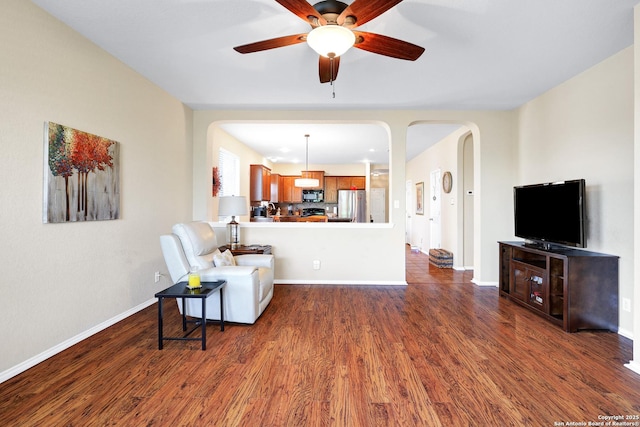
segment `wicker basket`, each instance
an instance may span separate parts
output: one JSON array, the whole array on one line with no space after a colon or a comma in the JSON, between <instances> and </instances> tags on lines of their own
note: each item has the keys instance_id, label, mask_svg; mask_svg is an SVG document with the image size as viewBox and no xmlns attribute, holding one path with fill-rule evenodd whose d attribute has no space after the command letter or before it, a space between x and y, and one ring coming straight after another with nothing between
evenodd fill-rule
<instances>
[{"instance_id":1,"label":"wicker basket","mask_svg":"<svg viewBox=\"0 0 640 427\"><path fill-rule=\"evenodd\" d=\"M453 254L447 250L441 249L429 249L429 262L433 265L439 268L452 268L453 264Z\"/></svg>"}]
</instances>

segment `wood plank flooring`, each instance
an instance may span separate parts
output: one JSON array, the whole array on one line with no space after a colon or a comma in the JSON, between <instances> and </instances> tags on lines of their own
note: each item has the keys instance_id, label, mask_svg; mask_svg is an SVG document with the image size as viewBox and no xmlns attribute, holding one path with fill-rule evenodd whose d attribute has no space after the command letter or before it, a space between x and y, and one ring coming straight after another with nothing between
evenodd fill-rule
<instances>
[{"instance_id":1,"label":"wood plank flooring","mask_svg":"<svg viewBox=\"0 0 640 427\"><path fill-rule=\"evenodd\" d=\"M473 273L430 267L427 255L407 252L407 287L277 285L274 299L255 325L228 324L222 333L216 325L208 326L207 351L201 351L199 342L166 342L163 351L157 350L157 305L148 308L0 385L0 425L5 426L166 426L555 426L575 422L599 422L602 415L638 416L640 412L640 376L622 366L632 358L631 341L616 334L604 332L566 333L521 307L498 297L497 288L481 288L469 283ZM176 304L168 302L165 323L170 332L180 333L180 322Z\"/></svg>"}]
</instances>

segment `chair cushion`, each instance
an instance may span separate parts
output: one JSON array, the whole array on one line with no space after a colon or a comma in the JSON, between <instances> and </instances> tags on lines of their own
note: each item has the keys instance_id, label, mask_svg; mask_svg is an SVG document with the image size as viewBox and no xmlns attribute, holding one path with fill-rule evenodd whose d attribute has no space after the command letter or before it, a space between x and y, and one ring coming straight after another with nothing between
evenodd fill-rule
<instances>
[{"instance_id":1,"label":"chair cushion","mask_svg":"<svg viewBox=\"0 0 640 427\"><path fill-rule=\"evenodd\" d=\"M225 250L222 254L217 248L213 255L213 262L216 267L227 266L235 266L236 264L234 257L229 249Z\"/></svg>"},{"instance_id":2,"label":"chair cushion","mask_svg":"<svg viewBox=\"0 0 640 427\"><path fill-rule=\"evenodd\" d=\"M271 269L263 267L258 268L259 274L259 296L258 300L261 301L266 297L273 287L273 282L271 279Z\"/></svg>"},{"instance_id":3,"label":"chair cushion","mask_svg":"<svg viewBox=\"0 0 640 427\"><path fill-rule=\"evenodd\" d=\"M187 242L183 241L186 239L190 245L194 255L199 256L205 255L213 252L217 247L217 242L213 228L206 222L193 222L186 224L177 224L173 227L173 231L182 241L184 247Z\"/></svg>"}]
</instances>

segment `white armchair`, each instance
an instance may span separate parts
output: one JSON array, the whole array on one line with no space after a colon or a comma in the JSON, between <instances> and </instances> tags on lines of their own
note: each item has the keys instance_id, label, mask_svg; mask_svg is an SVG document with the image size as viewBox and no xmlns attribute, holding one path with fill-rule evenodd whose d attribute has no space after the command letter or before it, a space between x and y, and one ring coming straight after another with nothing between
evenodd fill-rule
<instances>
[{"instance_id":1,"label":"white armchair","mask_svg":"<svg viewBox=\"0 0 640 427\"><path fill-rule=\"evenodd\" d=\"M274 267L274 255L239 255L234 257L237 266L227 266L215 267L213 263L213 255L218 246L213 228L206 222L194 222L173 225L172 234L160 236L162 252L173 283L187 280L190 266L199 267L202 281L226 280L227 284L224 289L224 321L253 324L263 312L273 297ZM219 320L220 316L219 300L215 295L206 300L206 313L208 319ZM188 316L201 317L201 301L186 299L186 311ZM177 306L182 310L181 300Z\"/></svg>"}]
</instances>

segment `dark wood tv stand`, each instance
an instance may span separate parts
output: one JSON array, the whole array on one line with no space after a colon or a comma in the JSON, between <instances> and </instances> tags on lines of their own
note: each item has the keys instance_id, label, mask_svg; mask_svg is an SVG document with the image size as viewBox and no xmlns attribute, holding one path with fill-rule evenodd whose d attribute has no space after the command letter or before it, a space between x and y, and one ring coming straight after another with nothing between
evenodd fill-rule
<instances>
[{"instance_id":1,"label":"dark wood tv stand","mask_svg":"<svg viewBox=\"0 0 640 427\"><path fill-rule=\"evenodd\" d=\"M618 257L589 251L567 248L558 248L542 249L528 246L523 242L499 242L499 292L501 296L528 308L550 321L560 326L567 332L575 332L582 329L606 329L614 332L618 331Z\"/></svg>"}]
</instances>

